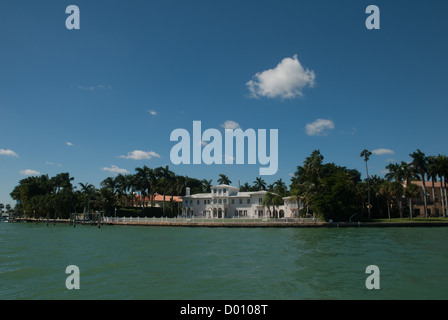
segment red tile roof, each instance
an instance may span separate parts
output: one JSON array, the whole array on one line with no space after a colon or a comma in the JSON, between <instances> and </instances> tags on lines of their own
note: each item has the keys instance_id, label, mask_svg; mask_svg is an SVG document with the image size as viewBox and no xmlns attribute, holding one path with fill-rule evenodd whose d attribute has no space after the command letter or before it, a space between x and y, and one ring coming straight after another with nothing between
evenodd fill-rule
<instances>
[{"instance_id":1,"label":"red tile roof","mask_svg":"<svg viewBox=\"0 0 448 320\"><path fill-rule=\"evenodd\" d=\"M156 196L147 196L145 197L145 201L150 201L150 198L156 202L163 202L163 195L157 194L154 195ZM165 202L170 202L172 197L174 202L182 202L182 198L181 196L177 196L165 195ZM136 195L135 198L136 200L140 201L142 196L140 195Z\"/></svg>"}]
</instances>

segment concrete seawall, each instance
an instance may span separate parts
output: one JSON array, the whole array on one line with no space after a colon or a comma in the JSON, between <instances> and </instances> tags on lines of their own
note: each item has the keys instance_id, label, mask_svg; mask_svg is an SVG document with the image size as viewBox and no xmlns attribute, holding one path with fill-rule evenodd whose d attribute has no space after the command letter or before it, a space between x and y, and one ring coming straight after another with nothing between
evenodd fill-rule
<instances>
[{"instance_id":1,"label":"concrete seawall","mask_svg":"<svg viewBox=\"0 0 448 320\"><path fill-rule=\"evenodd\" d=\"M417 222L354 222L350 223L346 222L332 222L334 223L316 221L314 222L301 222L297 221L291 222L239 222L232 220L227 221L223 220L219 220L211 222L191 221L169 221L169 219L165 221L129 222L101 222L101 225L106 225L111 226L115 225L120 226L142 226L165 227L192 227L231 228L229 227L238 228L318 228L322 227L329 228L349 228L384 227L448 227L448 222L439 221ZM20 222L46 224L48 220L22 219L16 219L16 222ZM57 220L49 220L48 224L53 224L53 222L60 224L70 224L70 220L61 219ZM97 225L97 222L87 222L77 221L76 224L81 225Z\"/></svg>"}]
</instances>

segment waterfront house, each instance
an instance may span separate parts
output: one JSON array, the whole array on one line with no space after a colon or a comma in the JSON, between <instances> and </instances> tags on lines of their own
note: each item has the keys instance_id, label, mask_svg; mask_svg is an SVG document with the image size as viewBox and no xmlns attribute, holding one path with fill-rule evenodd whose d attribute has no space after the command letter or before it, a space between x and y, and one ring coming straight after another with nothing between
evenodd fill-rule
<instances>
[{"instance_id":1,"label":"waterfront house","mask_svg":"<svg viewBox=\"0 0 448 320\"><path fill-rule=\"evenodd\" d=\"M182 215L185 217L210 218L280 218L298 217L298 202L290 197L283 197L284 204L274 208L271 206L267 207L263 206L263 200L268 191L240 192L240 188L224 184L211 187L211 193L202 193L191 195L189 188L186 188L186 194L183 198L183 206Z\"/></svg>"},{"instance_id":2,"label":"waterfront house","mask_svg":"<svg viewBox=\"0 0 448 320\"><path fill-rule=\"evenodd\" d=\"M445 197L443 190L442 185L440 181L434 182L434 189L432 181L425 181L426 192L427 208L427 216L431 217L438 217L443 215L443 208L442 201ZM420 194L419 196L413 204L413 216L424 216L424 196L422 186L422 181L413 181L410 183L417 185L420 189ZM406 187L406 181L403 186Z\"/></svg>"}]
</instances>

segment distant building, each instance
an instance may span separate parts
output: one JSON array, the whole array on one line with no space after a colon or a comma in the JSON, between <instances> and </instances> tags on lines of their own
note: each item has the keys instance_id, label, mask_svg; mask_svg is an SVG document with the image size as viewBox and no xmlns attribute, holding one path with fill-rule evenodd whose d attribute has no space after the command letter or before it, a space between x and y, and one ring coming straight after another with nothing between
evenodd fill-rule
<instances>
[{"instance_id":1,"label":"distant building","mask_svg":"<svg viewBox=\"0 0 448 320\"><path fill-rule=\"evenodd\" d=\"M154 196L146 196L144 199L144 204L142 201L142 196L138 195L134 195L134 207L141 207L143 206L148 207L152 206L157 207L163 207L164 196L156 193ZM176 202L181 204L182 202L182 198L181 196L177 196L165 195L165 204L172 202L170 201Z\"/></svg>"},{"instance_id":2,"label":"distant building","mask_svg":"<svg viewBox=\"0 0 448 320\"><path fill-rule=\"evenodd\" d=\"M427 216L432 216L434 217L443 216L442 209L442 203L441 182L434 182L434 193L433 192L433 186L431 181L426 181L425 184L426 188L427 210ZM424 216L424 196L422 186L422 181L413 181L410 183L417 185L420 189L420 197L413 202L413 216ZM433 194L435 195L433 199ZM403 184L406 186L406 183Z\"/></svg>"},{"instance_id":3,"label":"distant building","mask_svg":"<svg viewBox=\"0 0 448 320\"><path fill-rule=\"evenodd\" d=\"M190 195L190 189L186 188L186 194L183 198L183 206L182 215L186 217L218 218L232 218L236 217L240 218L244 217L251 218L263 218L268 217L285 218L298 216L297 200L292 201L290 196L283 198L285 204L274 208L263 207L263 199L268 191L240 192L238 187L222 184L211 187L211 193L203 193Z\"/></svg>"}]
</instances>

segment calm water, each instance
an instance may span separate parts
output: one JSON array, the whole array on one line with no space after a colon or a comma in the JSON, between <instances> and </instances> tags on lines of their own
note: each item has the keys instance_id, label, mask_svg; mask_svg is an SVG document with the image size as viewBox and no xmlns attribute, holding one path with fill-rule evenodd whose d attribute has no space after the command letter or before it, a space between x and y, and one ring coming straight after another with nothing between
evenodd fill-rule
<instances>
[{"instance_id":1,"label":"calm water","mask_svg":"<svg viewBox=\"0 0 448 320\"><path fill-rule=\"evenodd\" d=\"M100 228L78 225L74 228L67 225L50 226L21 223L0 223L0 299L233 299L289 300L294 299L448 299L448 228L407 228L293 229L189 228L104 226ZM367 290L365 285L367 265L377 265L380 269L380 290ZM80 270L80 290L67 290L65 285L67 265L77 265Z\"/></svg>"}]
</instances>

